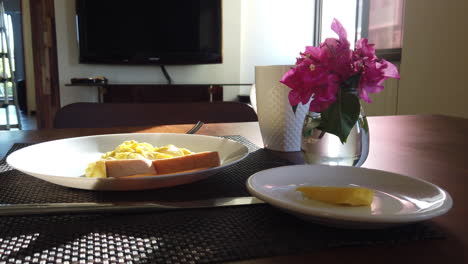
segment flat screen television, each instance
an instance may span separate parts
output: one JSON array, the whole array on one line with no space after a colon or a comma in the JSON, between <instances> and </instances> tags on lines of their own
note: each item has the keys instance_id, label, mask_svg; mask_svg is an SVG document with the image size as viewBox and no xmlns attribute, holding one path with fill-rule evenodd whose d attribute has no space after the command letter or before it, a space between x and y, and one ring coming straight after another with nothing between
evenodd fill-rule
<instances>
[{"instance_id":1,"label":"flat screen television","mask_svg":"<svg viewBox=\"0 0 468 264\"><path fill-rule=\"evenodd\" d=\"M205 64L222 63L222 29L221 0L80 0L76 0L76 8L79 48L79 63L118 64L147 64L168 65Z\"/></svg>"}]
</instances>

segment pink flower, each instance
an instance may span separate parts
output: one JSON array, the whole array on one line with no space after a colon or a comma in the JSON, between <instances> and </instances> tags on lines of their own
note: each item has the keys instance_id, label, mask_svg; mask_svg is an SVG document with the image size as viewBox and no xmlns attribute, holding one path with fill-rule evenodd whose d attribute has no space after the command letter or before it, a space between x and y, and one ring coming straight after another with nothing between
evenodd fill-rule
<instances>
[{"instance_id":1,"label":"pink flower","mask_svg":"<svg viewBox=\"0 0 468 264\"><path fill-rule=\"evenodd\" d=\"M371 101L368 95L370 93L375 93L379 92L384 88L383 83L386 79L391 78L395 78L400 79L400 76L396 67L391 63L387 61L382 59L381 62L373 61L364 61L364 65L358 87L359 97L366 101L366 102L371 103Z\"/></svg>"},{"instance_id":2,"label":"pink flower","mask_svg":"<svg viewBox=\"0 0 468 264\"><path fill-rule=\"evenodd\" d=\"M332 25L332 29L338 34L339 39L328 38L320 47L307 46L304 53L296 60L296 66L287 72L283 77L280 82L286 85L292 89L288 97L291 105L296 105L300 103L307 104L313 95L313 99L308 110L318 112L323 111L336 100L336 96L341 82L347 79L354 73L352 63L352 54L345 30L339 22L335 19Z\"/></svg>"},{"instance_id":3,"label":"pink flower","mask_svg":"<svg viewBox=\"0 0 468 264\"><path fill-rule=\"evenodd\" d=\"M358 87L359 97L369 103L371 102L368 93L375 93L379 92L384 88L383 83L387 78L400 78L396 67L388 61L382 60L379 62L375 52L374 44L368 44L368 39L361 39L356 42L356 49L353 54L354 66L359 72L361 75Z\"/></svg>"},{"instance_id":4,"label":"pink flower","mask_svg":"<svg viewBox=\"0 0 468 264\"><path fill-rule=\"evenodd\" d=\"M341 81L344 81L357 72L353 71L352 60L353 51L350 48L350 44L347 39L347 35L346 31L338 20L334 19L331 27L334 32L339 36L339 39L331 38L327 38L320 46L326 55L323 61L326 64L330 71L336 74L340 77Z\"/></svg>"},{"instance_id":5,"label":"pink flower","mask_svg":"<svg viewBox=\"0 0 468 264\"><path fill-rule=\"evenodd\" d=\"M364 60L369 59L374 60L372 59L377 59L375 52L374 44L368 44L368 40L364 38L357 41L355 46L356 49L353 55L355 60L364 59Z\"/></svg>"},{"instance_id":6,"label":"pink flower","mask_svg":"<svg viewBox=\"0 0 468 264\"><path fill-rule=\"evenodd\" d=\"M309 111L320 112L326 109L337 100L338 91L343 84L350 80L351 77L359 77L358 87L347 87L350 88L357 88L358 96L368 102L372 102L367 94L379 92L383 89L383 82L389 78L400 78L396 67L392 64L384 60L379 61L375 53L374 44L369 44L367 39L361 39L356 42L356 50L351 50L346 31L339 21L334 18L331 28L337 34L339 38L327 38L319 47L307 46L296 62L296 66L288 71L283 77L280 82L291 88L288 98L291 105L295 106L300 103L307 104L313 96Z\"/></svg>"},{"instance_id":7,"label":"pink flower","mask_svg":"<svg viewBox=\"0 0 468 264\"><path fill-rule=\"evenodd\" d=\"M288 96L291 105L296 105L300 103L307 104L313 95L314 99L311 103L310 110L319 112L325 109L336 100L336 96L339 85L339 79L334 75L329 73L326 68L317 63L311 58L305 56L299 59L298 60L297 66L286 73L280 81L292 89Z\"/></svg>"},{"instance_id":8,"label":"pink flower","mask_svg":"<svg viewBox=\"0 0 468 264\"><path fill-rule=\"evenodd\" d=\"M374 44L370 44L367 39L361 39L357 41L355 51L351 50L346 31L338 20L334 19L332 25L332 29L340 38L328 38L318 47L307 46L297 59L296 65L284 74L280 82L291 88L288 98L291 105L306 104L310 101L309 111L321 113L321 119L317 128L324 132L330 133L339 137L344 144L351 130L358 120L360 108L359 98L371 103L368 93L376 93L383 89L383 82L389 78L400 78L397 68L388 61L378 59L375 53Z\"/></svg>"},{"instance_id":9,"label":"pink flower","mask_svg":"<svg viewBox=\"0 0 468 264\"><path fill-rule=\"evenodd\" d=\"M310 65L312 64L310 59L303 59L300 63L298 58L298 63L296 67L288 71L283 77L281 81L283 83L292 89L289 94L289 100L291 105L296 105L300 103L305 104L308 102L313 93L314 79L317 76L312 76L308 73Z\"/></svg>"},{"instance_id":10,"label":"pink flower","mask_svg":"<svg viewBox=\"0 0 468 264\"><path fill-rule=\"evenodd\" d=\"M309 107L309 111L320 112L326 109L333 103L336 101L336 97L340 84L338 76L332 74L328 76L326 82L322 83L322 86L317 89L314 95L314 99L311 103Z\"/></svg>"}]
</instances>

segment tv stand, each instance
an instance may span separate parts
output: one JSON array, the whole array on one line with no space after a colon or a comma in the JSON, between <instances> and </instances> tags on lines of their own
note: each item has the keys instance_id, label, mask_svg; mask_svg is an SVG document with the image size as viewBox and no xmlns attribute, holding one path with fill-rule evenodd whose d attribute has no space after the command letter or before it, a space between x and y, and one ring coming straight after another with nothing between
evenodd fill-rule
<instances>
[{"instance_id":1,"label":"tv stand","mask_svg":"<svg viewBox=\"0 0 468 264\"><path fill-rule=\"evenodd\" d=\"M98 102L103 103L113 102L126 103L130 102L137 103L164 102L188 102L207 101L211 102L218 101L223 101L223 86L250 86L253 84L168 84L113 84L109 83L105 84L92 84L66 84L66 86L88 86L97 87L98 91Z\"/></svg>"}]
</instances>

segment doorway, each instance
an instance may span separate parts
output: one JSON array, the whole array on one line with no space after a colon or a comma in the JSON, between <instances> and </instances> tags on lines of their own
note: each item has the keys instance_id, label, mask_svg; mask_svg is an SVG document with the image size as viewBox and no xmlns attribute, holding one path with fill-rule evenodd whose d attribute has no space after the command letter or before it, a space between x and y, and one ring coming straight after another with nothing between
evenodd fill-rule
<instances>
[{"instance_id":1,"label":"doorway","mask_svg":"<svg viewBox=\"0 0 468 264\"><path fill-rule=\"evenodd\" d=\"M0 28L2 40L2 56L0 60L2 76L1 91L0 95L2 104L0 111L0 126L4 129L17 129L19 128L28 130L37 129L34 113L34 109L28 109L25 62L24 57L23 18L22 5L21 0L1 0L5 11L2 23L4 27ZM8 48L6 46L8 39Z\"/></svg>"}]
</instances>

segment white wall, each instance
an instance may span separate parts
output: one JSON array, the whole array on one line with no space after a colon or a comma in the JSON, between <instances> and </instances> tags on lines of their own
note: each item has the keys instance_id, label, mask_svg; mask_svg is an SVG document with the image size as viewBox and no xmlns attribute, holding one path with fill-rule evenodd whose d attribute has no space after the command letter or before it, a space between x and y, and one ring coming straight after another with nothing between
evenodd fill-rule
<instances>
[{"instance_id":1,"label":"white wall","mask_svg":"<svg viewBox=\"0 0 468 264\"><path fill-rule=\"evenodd\" d=\"M464 30L468 25L468 16L464 15L468 7L468 1L464 0L441 1L437 0L412 0L406 2L404 35L401 70L401 80L398 87L399 91L392 98L398 97L396 106L388 105L398 114L434 113L468 117L468 107L465 101L468 96L468 88L467 84L468 68L464 66L468 53L466 46L468 35ZM254 65L293 64L300 51L307 45L312 45L314 0L223 0L224 63L217 65L183 66L168 66L168 70L176 83L188 83L231 82L254 83ZM165 79L157 66L111 66L78 64L78 49L74 13L74 0L55 0L61 100L62 105L80 101L96 101L97 95L96 89L83 87L64 87L72 77L105 76L113 83L164 83ZM224 100L234 100L239 91L239 87L229 87L224 89ZM243 86L241 93L248 94L248 88ZM375 103L382 100L380 94ZM33 83L28 81L30 90ZM28 47L25 48L27 58ZM34 76L27 73L28 78ZM28 101L32 98L28 93Z\"/></svg>"},{"instance_id":2,"label":"white wall","mask_svg":"<svg viewBox=\"0 0 468 264\"><path fill-rule=\"evenodd\" d=\"M448 1L432 0L406 0L404 23L404 34L402 54L401 73L398 96L398 114L443 114L464 117L468 117L468 67L466 63L468 56L468 50L467 46L468 40L468 17L466 13L468 9L468 0L452 0Z\"/></svg>"},{"instance_id":3,"label":"white wall","mask_svg":"<svg viewBox=\"0 0 468 264\"><path fill-rule=\"evenodd\" d=\"M297 56L304 50L306 45L313 45L314 0L289 0L285 6L285 0L223 0L223 63L211 65L183 66L166 66L168 71L175 83L254 83L254 65L267 65L294 64ZM75 1L55 0L56 23L60 88L62 106L75 102L84 101L97 101L97 89L92 87L69 87L64 85L74 77L105 76L112 83L134 83L138 84L165 83L165 79L158 66L91 65L78 63L78 44L76 38L75 11ZM224 91L224 100L235 100L242 89L248 93L249 87L241 87L225 86Z\"/></svg>"},{"instance_id":4,"label":"white wall","mask_svg":"<svg viewBox=\"0 0 468 264\"><path fill-rule=\"evenodd\" d=\"M254 69L256 65L291 65L295 63L299 53L304 51L306 46L312 45L314 28L314 7L315 1L311 0L242 0L241 11L241 34L240 67L240 79L242 83L254 83L255 78ZM248 88L243 87L241 93L248 94Z\"/></svg>"},{"instance_id":5,"label":"white wall","mask_svg":"<svg viewBox=\"0 0 468 264\"><path fill-rule=\"evenodd\" d=\"M142 84L165 83L166 81L158 66L127 66L78 64L78 45L76 37L75 6L75 0L55 0L55 7L59 73L61 106L76 102L97 102L97 89L92 87L72 87L64 86L74 77L104 76L113 84L125 83ZM223 64L187 66L165 66L174 82L178 84L189 83L238 83L240 74L240 15L241 1L222 0L223 18ZM231 100L236 99L240 88L232 87L225 87L223 100Z\"/></svg>"}]
</instances>

